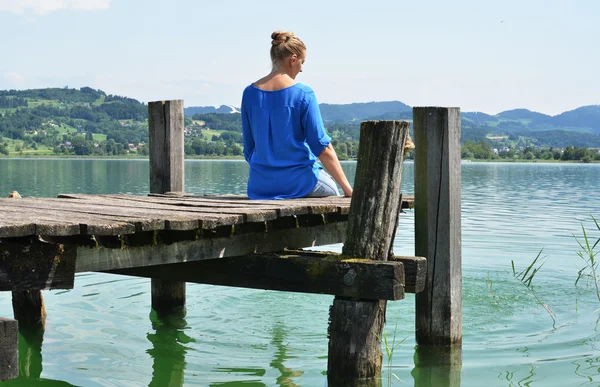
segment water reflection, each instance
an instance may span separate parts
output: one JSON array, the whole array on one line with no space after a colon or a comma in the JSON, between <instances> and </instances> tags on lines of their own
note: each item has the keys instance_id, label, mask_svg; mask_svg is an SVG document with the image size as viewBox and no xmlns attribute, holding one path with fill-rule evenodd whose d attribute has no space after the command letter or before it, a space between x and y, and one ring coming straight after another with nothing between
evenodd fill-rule
<instances>
[{"instance_id":1,"label":"water reflection","mask_svg":"<svg viewBox=\"0 0 600 387\"><path fill-rule=\"evenodd\" d=\"M461 382L462 356L462 348L459 346L428 346L418 345L415 350L414 359L414 367L411 374L415 382L414 387L459 387Z\"/></svg>"},{"instance_id":2,"label":"water reflection","mask_svg":"<svg viewBox=\"0 0 600 387\"><path fill-rule=\"evenodd\" d=\"M288 349L285 343L287 334L287 330L283 323L279 321L277 321L272 331L273 337L271 343L276 346L277 350L274 358L269 365L273 368L277 369L281 374L276 380L278 386L293 387L298 387L298 385L293 382L292 378L296 378L303 375L303 371L299 370L295 371L283 365L285 360L294 358L296 357L288 355Z\"/></svg>"},{"instance_id":3,"label":"water reflection","mask_svg":"<svg viewBox=\"0 0 600 387\"><path fill-rule=\"evenodd\" d=\"M41 329L37 330L20 330L18 343L19 359L19 376L13 380L2 382L2 386L50 386L63 387L74 386L71 384L63 381L41 378L43 368L42 363L42 349L44 330Z\"/></svg>"},{"instance_id":4,"label":"water reflection","mask_svg":"<svg viewBox=\"0 0 600 387\"><path fill-rule=\"evenodd\" d=\"M186 366L185 356L188 349L187 344L195 342L195 340L185 334L184 330L188 324L182 315L169 316L159 319L154 309L150 314L150 319L155 333L147 333L147 338L152 344L152 348L146 352L153 358L153 367L152 379L148 386L153 387L161 387L166 386L175 387L184 385L184 374Z\"/></svg>"}]
</instances>

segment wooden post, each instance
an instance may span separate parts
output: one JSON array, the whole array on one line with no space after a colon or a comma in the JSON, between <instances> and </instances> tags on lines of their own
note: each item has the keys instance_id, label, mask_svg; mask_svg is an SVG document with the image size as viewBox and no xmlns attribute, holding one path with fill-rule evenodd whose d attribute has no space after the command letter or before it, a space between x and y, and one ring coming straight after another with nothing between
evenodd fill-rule
<instances>
[{"instance_id":1,"label":"wooden post","mask_svg":"<svg viewBox=\"0 0 600 387\"><path fill-rule=\"evenodd\" d=\"M461 259L461 158L460 135L460 108L416 107L413 110L415 153L415 199L414 203L415 219L415 255L427 257L427 273L424 291L416 294L416 340L418 345L454 346L462 344L462 282Z\"/></svg>"},{"instance_id":2,"label":"wooden post","mask_svg":"<svg viewBox=\"0 0 600 387\"><path fill-rule=\"evenodd\" d=\"M0 381L4 381L15 378L19 375L18 358L18 322L12 319L0 318Z\"/></svg>"},{"instance_id":3,"label":"wooden post","mask_svg":"<svg viewBox=\"0 0 600 387\"><path fill-rule=\"evenodd\" d=\"M19 321L19 327L21 330L36 331L43 331L45 326L45 322L47 314L45 308L41 290L28 290L18 291L12 291L12 301L14 318Z\"/></svg>"},{"instance_id":4,"label":"wooden post","mask_svg":"<svg viewBox=\"0 0 600 387\"><path fill-rule=\"evenodd\" d=\"M401 178L405 139L408 135L409 123L405 121L370 121L361 123L360 136L360 143L354 190L350 208L346 241L342 251L344 256L387 260L391 250L397 217L401 202ZM328 386L350 386L379 385L382 362L381 342L382 330L385 321L386 301L360 301L346 298L336 297L330 310L328 370Z\"/></svg>"},{"instance_id":5,"label":"wooden post","mask_svg":"<svg viewBox=\"0 0 600 387\"><path fill-rule=\"evenodd\" d=\"M184 192L184 107L183 100L149 102L148 104L149 118L149 148L150 170L150 192L161 194L169 192ZM151 279L152 306L159 316L185 312L185 282L175 281L163 281L156 279Z\"/></svg>"},{"instance_id":6,"label":"wooden post","mask_svg":"<svg viewBox=\"0 0 600 387\"><path fill-rule=\"evenodd\" d=\"M34 289L30 290L12 290L12 301L14 318L19 321L19 328L23 330L32 331L43 331L47 314L45 308L41 290ZM18 199L22 199L21 195L16 191L12 191L7 198Z\"/></svg>"}]
</instances>

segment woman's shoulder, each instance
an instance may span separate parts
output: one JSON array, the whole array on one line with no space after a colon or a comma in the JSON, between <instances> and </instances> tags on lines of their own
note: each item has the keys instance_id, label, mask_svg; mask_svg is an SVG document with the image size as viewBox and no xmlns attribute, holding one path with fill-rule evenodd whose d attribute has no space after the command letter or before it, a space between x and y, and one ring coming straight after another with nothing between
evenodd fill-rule
<instances>
[{"instance_id":1,"label":"woman's shoulder","mask_svg":"<svg viewBox=\"0 0 600 387\"><path fill-rule=\"evenodd\" d=\"M304 84L300 83L296 83L295 86L300 90L306 94L314 94L314 92L312 88Z\"/></svg>"}]
</instances>

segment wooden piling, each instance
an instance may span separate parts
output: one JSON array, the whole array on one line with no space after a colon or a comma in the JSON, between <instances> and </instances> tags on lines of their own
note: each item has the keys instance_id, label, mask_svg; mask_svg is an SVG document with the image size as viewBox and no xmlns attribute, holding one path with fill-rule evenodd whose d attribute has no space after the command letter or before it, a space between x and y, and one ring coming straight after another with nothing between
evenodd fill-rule
<instances>
[{"instance_id":1,"label":"wooden piling","mask_svg":"<svg viewBox=\"0 0 600 387\"><path fill-rule=\"evenodd\" d=\"M184 192L184 107L183 100L149 102L148 104L149 118L149 148L150 170L150 193L161 194L169 192ZM175 281L164 281L157 279L151 279L152 307L160 317L173 313L180 313L185 311L185 282Z\"/></svg>"},{"instance_id":2,"label":"wooden piling","mask_svg":"<svg viewBox=\"0 0 600 387\"><path fill-rule=\"evenodd\" d=\"M462 344L462 282L461 259L461 174L460 113L459 108L415 107L413 111L415 154L414 174L415 178L415 200L414 204L415 218L415 255L427 257L427 272L425 290L416 295L416 340L419 345L452 346Z\"/></svg>"},{"instance_id":3,"label":"wooden piling","mask_svg":"<svg viewBox=\"0 0 600 387\"><path fill-rule=\"evenodd\" d=\"M19 321L19 328L23 330L39 331L43 331L45 326L45 322L47 315L41 290L18 290L16 291L12 291L12 301L14 318Z\"/></svg>"},{"instance_id":4,"label":"wooden piling","mask_svg":"<svg viewBox=\"0 0 600 387\"><path fill-rule=\"evenodd\" d=\"M4 381L15 378L19 375L18 358L18 322L12 319L0 318L0 381Z\"/></svg>"},{"instance_id":5,"label":"wooden piling","mask_svg":"<svg viewBox=\"0 0 600 387\"><path fill-rule=\"evenodd\" d=\"M19 321L19 328L30 331L39 331L43 332L45 324L45 320L47 315L44 304L43 297L41 290L35 289L30 289L24 288L27 290L12 290L12 301L14 318ZM8 198L15 199L22 199L21 195L16 191L12 191Z\"/></svg>"},{"instance_id":6,"label":"wooden piling","mask_svg":"<svg viewBox=\"0 0 600 387\"><path fill-rule=\"evenodd\" d=\"M386 261L391 251L392 239L401 202L400 188L405 139L408 135L409 123L404 121L370 121L361 123L360 136L360 144L353 196L350 208L346 241L342 251L343 256L375 259ZM386 301L362 301L346 298L336 297L330 310L328 370L328 385L333 386L348 386L379 385L382 362L381 342L382 330L385 321Z\"/></svg>"}]
</instances>

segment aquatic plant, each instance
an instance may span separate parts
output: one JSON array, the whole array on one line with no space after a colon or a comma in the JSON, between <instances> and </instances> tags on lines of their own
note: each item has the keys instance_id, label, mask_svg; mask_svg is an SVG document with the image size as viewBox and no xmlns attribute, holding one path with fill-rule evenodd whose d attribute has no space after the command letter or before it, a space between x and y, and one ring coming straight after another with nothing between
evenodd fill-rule
<instances>
[{"instance_id":1,"label":"aquatic plant","mask_svg":"<svg viewBox=\"0 0 600 387\"><path fill-rule=\"evenodd\" d=\"M531 263L523 271L519 272L516 271L514 262L515 261L511 260L511 264L514 277L523 285L540 305L547 311L548 315L552 318L553 322L553 327L556 328L556 316L549 306L542 300L535 291L532 282L535 276L543 266L545 262L541 262L540 258L544 259L547 257L542 257L543 248Z\"/></svg>"},{"instance_id":2,"label":"aquatic plant","mask_svg":"<svg viewBox=\"0 0 600 387\"><path fill-rule=\"evenodd\" d=\"M583 235L582 240L573 235L580 247L580 251L577 251L577 255L585 262L585 266L580 269L575 284L577 286L580 280L585 279L588 281L588 285L593 284L598 301L600 302L600 279L598 275L598 269L599 262L597 258L598 252L596 249L600 242L600 236L596 241L592 243L593 239L589 237L582 222L581 226ZM592 219L598 231L600 231L600 224L592 215Z\"/></svg>"},{"instance_id":3,"label":"aquatic plant","mask_svg":"<svg viewBox=\"0 0 600 387\"><path fill-rule=\"evenodd\" d=\"M384 329L383 333L383 337L382 341L384 345L387 357L388 381L388 386L392 386L392 375L397 381L404 382L396 374L392 373L392 366L393 356L395 349L403 343L408 337L408 336L396 343L397 325L396 323L393 336L391 344L388 339L387 333ZM377 335L377 333L374 334Z\"/></svg>"}]
</instances>

